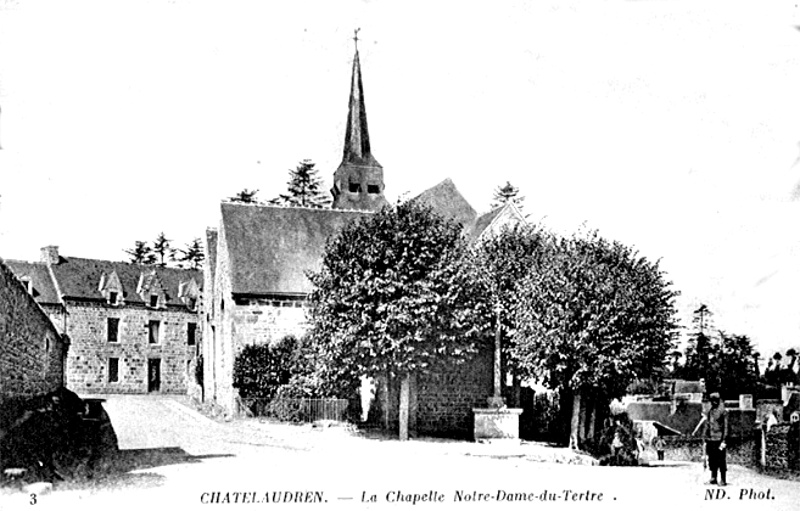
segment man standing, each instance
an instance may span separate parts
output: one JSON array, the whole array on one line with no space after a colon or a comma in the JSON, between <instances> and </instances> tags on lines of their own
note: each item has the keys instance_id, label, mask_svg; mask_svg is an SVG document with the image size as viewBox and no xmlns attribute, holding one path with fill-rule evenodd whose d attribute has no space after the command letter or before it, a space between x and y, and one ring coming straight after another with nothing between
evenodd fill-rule
<instances>
[{"instance_id":1,"label":"man standing","mask_svg":"<svg viewBox=\"0 0 800 511\"><path fill-rule=\"evenodd\" d=\"M703 426L703 434L709 466L712 476L708 484L718 484L722 486L726 486L726 440L728 436L728 415L718 392L712 392L709 397L711 406L694 430L693 435ZM717 481L717 472L720 476L719 483Z\"/></svg>"}]
</instances>

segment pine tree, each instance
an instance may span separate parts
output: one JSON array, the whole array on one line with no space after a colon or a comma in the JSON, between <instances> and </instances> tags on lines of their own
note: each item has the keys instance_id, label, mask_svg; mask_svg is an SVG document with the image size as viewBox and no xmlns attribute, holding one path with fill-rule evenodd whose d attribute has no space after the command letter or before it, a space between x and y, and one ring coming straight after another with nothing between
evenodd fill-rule
<instances>
[{"instance_id":1,"label":"pine tree","mask_svg":"<svg viewBox=\"0 0 800 511\"><path fill-rule=\"evenodd\" d=\"M179 259L182 266L197 270L201 269L203 264L204 257L203 247L200 238L196 238L187 244L185 249L180 249L181 255Z\"/></svg>"},{"instance_id":2,"label":"pine tree","mask_svg":"<svg viewBox=\"0 0 800 511\"><path fill-rule=\"evenodd\" d=\"M508 181L507 181L506 185L498 187L494 192L493 200L491 204L491 209L495 209L504 205L510 201L520 210L522 210L524 206L523 202L525 197L519 195L519 188L514 186Z\"/></svg>"},{"instance_id":3,"label":"pine tree","mask_svg":"<svg viewBox=\"0 0 800 511\"><path fill-rule=\"evenodd\" d=\"M317 175L318 171L315 167L315 163L307 159L303 159L294 170L289 169L290 179L287 183L288 187L288 193L279 195L278 197L269 201L269 204L289 206L298 206L316 208L330 207L331 199L328 193L324 190L321 178Z\"/></svg>"},{"instance_id":4,"label":"pine tree","mask_svg":"<svg viewBox=\"0 0 800 511\"><path fill-rule=\"evenodd\" d=\"M233 196L228 199L231 202L245 203L252 204L258 204L258 201L255 197L259 190L250 190L245 188Z\"/></svg>"},{"instance_id":5,"label":"pine tree","mask_svg":"<svg viewBox=\"0 0 800 511\"><path fill-rule=\"evenodd\" d=\"M171 262L175 260L175 251L171 246L171 240L167 239L162 231L153 243L153 252L158 258L158 264L161 266L166 266L167 262Z\"/></svg>"},{"instance_id":6,"label":"pine tree","mask_svg":"<svg viewBox=\"0 0 800 511\"><path fill-rule=\"evenodd\" d=\"M123 251L131 257L130 262L136 264L154 264L156 260L152 248L144 241L135 241L135 247L132 249L127 249Z\"/></svg>"}]
</instances>

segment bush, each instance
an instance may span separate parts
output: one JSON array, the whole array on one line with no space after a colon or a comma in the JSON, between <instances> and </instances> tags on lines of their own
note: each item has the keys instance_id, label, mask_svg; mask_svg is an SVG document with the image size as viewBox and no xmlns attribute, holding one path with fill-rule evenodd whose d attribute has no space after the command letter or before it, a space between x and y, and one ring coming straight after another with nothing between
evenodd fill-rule
<instances>
[{"instance_id":1,"label":"bush","mask_svg":"<svg viewBox=\"0 0 800 511\"><path fill-rule=\"evenodd\" d=\"M298 342L294 336L286 336L275 344L248 345L236 356L233 373L233 387L238 389L241 397L247 399L253 398L260 399L272 399L280 386L289 382Z\"/></svg>"}]
</instances>

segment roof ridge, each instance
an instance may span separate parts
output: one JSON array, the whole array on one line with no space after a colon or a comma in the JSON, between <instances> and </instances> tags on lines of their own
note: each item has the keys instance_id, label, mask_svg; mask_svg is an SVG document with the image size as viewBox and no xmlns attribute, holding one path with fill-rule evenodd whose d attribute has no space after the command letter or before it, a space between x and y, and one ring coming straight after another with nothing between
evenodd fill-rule
<instances>
[{"instance_id":1,"label":"roof ridge","mask_svg":"<svg viewBox=\"0 0 800 511\"><path fill-rule=\"evenodd\" d=\"M375 213L374 211L353 209L337 208L328 207L320 208L306 206L286 205L273 205L263 204L243 203L222 201L223 204L246 207L268 208L272 209L295 210L322 211L347 212L370 213Z\"/></svg>"},{"instance_id":2,"label":"roof ridge","mask_svg":"<svg viewBox=\"0 0 800 511\"><path fill-rule=\"evenodd\" d=\"M193 271L198 272L200 271L190 268L179 268L167 266L162 266L155 264L150 264L136 263L125 261L120 261L108 259L88 258L90 257L73 256L61 255L62 258L68 261L73 260L91 261L115 264L123 264L137 268L157 270L186 271Z\"/></svg>"}]
</instances>

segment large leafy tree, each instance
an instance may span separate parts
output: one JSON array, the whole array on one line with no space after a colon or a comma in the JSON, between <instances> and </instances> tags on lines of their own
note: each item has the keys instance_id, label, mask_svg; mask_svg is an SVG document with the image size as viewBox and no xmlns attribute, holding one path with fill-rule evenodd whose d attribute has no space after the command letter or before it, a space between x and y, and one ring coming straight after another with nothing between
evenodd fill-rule
<instances>
[{"instance_id":1,"label":"large leafy tree","mask_svg":"<svg viewBox=\"0 0 800 511\"><path fill-rule=\"evenodd\" d=\"M519 224L503 229L492 235L480 239L470 251L466 267L473 281L481 284L483 297L487 300L487 308L493 312L490 321L494 324L496 345L501 347L503 373L511 374L514 385L513 406L519 406L519 397L518 393L519 381L516 360L512 354L514 346L514 340L510 333L516 330L516 318L514 309L518 301L518 285L530 272L535 271L546 261L553 244L553 237L539 228L525 224Z\"/></svg>"},{"instance_id":2,"label":"large leafy tree","mask_svg":"<svg viewBox=\"0 0 800 511\"><path fill-rule=\"evenodd\" d=\"M328 207L331 202L331 198L329 194L323 187L322 179L318 175L318 171L315 167L315 163L307 159L303 159L295 168L289 170L290 178L287 184L288 188L288 193L279 195L278 197L269 201L269 203L274 205L297 206L316 208L321 208Z\"/></svg>"},{"instance_id":3,"label":"large leafy tree","mask_svg":"<svg viewBox=\"0 0 800 511\"><path fill-rule=\"evenodd\" d=\"M559 240L547 260L521 283L516 321L515 345L512 352L524 374L573 397L570 444L577 448L588 437L594 437L595 427L608 407L609 400L623 395L627 386L636 379L658 376L663 368L666 356L674 347L676 327L674 299L677 293L671 289L658 265L640 256L631 248L593 234Z\"/></svg>"},{"instance_id":4,"label":"large leafy tree","mask_svg":"<svg viewBox=\"0 0 800 511\"><path fill-rule=\"evenodd\" d=\"M732 399L743 393L752 393L758 390L759 374L757 364L757 354L749 337L745 335L730 334L722 330L714 330L712 319L714 314L707 305L701 304L693 313L693 327L685 352L686 363L681 373L684 378L692 380L704 380L708 392L717 391L725 398Z\"/></svg>"},{"instance_id":5,"label":"large leafy tree","mask_svg":"<svg viewBox=\"0 0 800 511\"><path fill-rule=\"evenodd\" d=\"M408 439L408 401L410 376L433 369L447 363L457 363L475 352L480 327L474 319L483 313L476 291L458 265L464 251L461 226L436 214L428 207L412 200L352 222L327 244L322 262L321 271L310 276L315 288L310 296L309 316L311 332L323 354L329 377L356 383L359 375L372 376L387 375L400 380L400 439Z\"/></svg>"}]
</instances>

